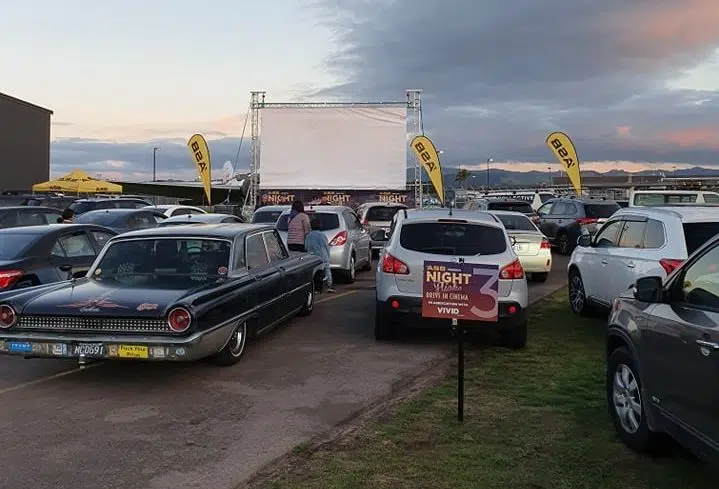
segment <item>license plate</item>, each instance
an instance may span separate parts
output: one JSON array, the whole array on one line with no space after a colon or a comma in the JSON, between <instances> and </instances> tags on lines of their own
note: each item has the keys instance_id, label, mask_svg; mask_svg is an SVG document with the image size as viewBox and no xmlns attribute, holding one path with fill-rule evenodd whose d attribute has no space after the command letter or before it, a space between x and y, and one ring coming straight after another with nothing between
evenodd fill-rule
<instances>
[{"instance_id":1,"label":"license plate","mask_svg":"<svg viewBox=\"0 0 719 489\"><path fill-rule=\"evenodd\" d=\"M74 356L103 356L105 352L104 344L77 344L73 346L72 352Z\"/></svg>"},{"instance_id":2,"label":"license plate","mask_svg":"<svg viewBox=\"0 0 719 489\"><path fill-rule=\"evenodd\" d=\"M149 358L149 352L148 347L144 346L132 345L119 345L117 351L118 357L123 358L138 358L145 359Z\"/></svg>"},{"instance_id":3,"label":"license plate","mask_svg":"<svg viewBox=\"0 0 719 489\"><path fill-rule=\"evenodd\" d=\"M31 343L27 342L9 342L8 346L10 351L13 352L32 353L32 347Z\"/></svg>"}]
</instances>

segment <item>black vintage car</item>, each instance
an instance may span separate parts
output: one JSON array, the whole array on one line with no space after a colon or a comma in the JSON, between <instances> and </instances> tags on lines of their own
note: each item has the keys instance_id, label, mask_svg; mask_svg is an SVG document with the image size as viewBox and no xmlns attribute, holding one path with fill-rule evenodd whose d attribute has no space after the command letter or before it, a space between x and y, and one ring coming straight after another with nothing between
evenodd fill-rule
<instances>
[{"instance_id":1,"label":"black vintage car","mask_svg":"<svg viewBox=\"0 0 719 489\"><path fill-rule=\"evenodd\" d=\"M127 359L188 361L209 357L222 366L236 364L242 356L247 339L270 329L296 314L307 315L313 311L315 292L323 275L321 259L309 254L289 254L275 229L266 225L238 224L210 224L190 226L174 226L129 232L111 239L98 257L86 276L67 282L0 294L0 353L33 357L76 358L82 363L90 359Z\"/></svg>"}]
</instances>

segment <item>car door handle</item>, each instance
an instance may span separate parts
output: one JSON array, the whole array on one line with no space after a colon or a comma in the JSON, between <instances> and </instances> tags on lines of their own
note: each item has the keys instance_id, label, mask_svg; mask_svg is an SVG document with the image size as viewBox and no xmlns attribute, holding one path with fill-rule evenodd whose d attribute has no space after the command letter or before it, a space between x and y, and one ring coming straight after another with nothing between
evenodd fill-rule
<instances>
[{"instance_id":1,"label":"car door handle","mask_svg":"<svg viewBox=\"0 0 719 489\"><path fill-rule=\"evenodd\" d=\"M635 268L635 264L631 263L628 263L626 266L629 268Z\"/></svg>"},{"instance_id":2,"label":"car door handle","mask_svg":"<svg viewBox=\"0 0 719 489\"><path fill-rule=\"evenodd\" d=\"M696 340L696 343L701 346L715 350L719 350L719 344L717 343L707 341L703 340Z\"/></svg>"},{"instance_id":3,"label":"car door handle","mask_svg":"<svg viewBox=\"0 0 719 489\"><path fill-rule=\"evenodd\" d=\"M608 262L603 260L602 262L601 260L601 264L605 265L609 263Z\"/></svg>"}]
</instances>

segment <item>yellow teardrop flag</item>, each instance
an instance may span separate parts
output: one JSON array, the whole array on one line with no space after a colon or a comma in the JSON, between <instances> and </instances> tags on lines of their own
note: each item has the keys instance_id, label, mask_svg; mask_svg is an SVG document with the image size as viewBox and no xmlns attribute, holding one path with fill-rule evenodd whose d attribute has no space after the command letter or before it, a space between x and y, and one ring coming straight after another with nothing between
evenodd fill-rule
<instances>
[{"instance_id":1,"label":"yellow teardrop flag","mask_svg":"<svg viewBox=\"0 0 719 489\"><path fill-rule=\"evenodd\" d=\"M432 184L441 202L444 203L444 199L443 178L438 153L432 141L424 135L414 137L411 142L411 146L421 164L427 173Z\"/></svg>"},{"instance_id":2,"label":"yellow teardrop flag","mask_svg":"<svg viewBox=\"0 0 719 489\"><path fill-rule=\"evenodd\" d=\"M575 147L569 136L562 132L553 132L546 138L546 143L559 161L563 167L578 196L582 195L581 184L580 164Z\"/></svg>"},{"instance_id":3,"label":"yellow teardrop flag","mask_svg":"<svg viewBox=\"0 0 719 489\"><path fill-rule=\"evenodd\" d=\"M201 134L194 134L189 140L187 144L200 177L203 185L208 205L211 205L211 162L209 148L205 139Z\"/></svg>"}]
</instances>

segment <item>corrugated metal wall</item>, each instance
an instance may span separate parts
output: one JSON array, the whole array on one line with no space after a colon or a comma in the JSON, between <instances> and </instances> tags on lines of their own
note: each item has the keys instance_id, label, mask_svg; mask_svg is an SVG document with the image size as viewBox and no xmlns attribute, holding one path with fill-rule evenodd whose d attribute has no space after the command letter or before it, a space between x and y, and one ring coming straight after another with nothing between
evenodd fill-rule
<instances>
[{"instance_id":1,"label":"corrugated metal wall","mask_svg":"<svg viewBox=\"0 0 719 489\"><path fill-rule=\"evenodd\" d=\"M47 110L2 94L0 94L0 191L11 190L30 190L33 184L49 180L50 155L51 119L52 112Z\"/></svg>"}]
</instances>

